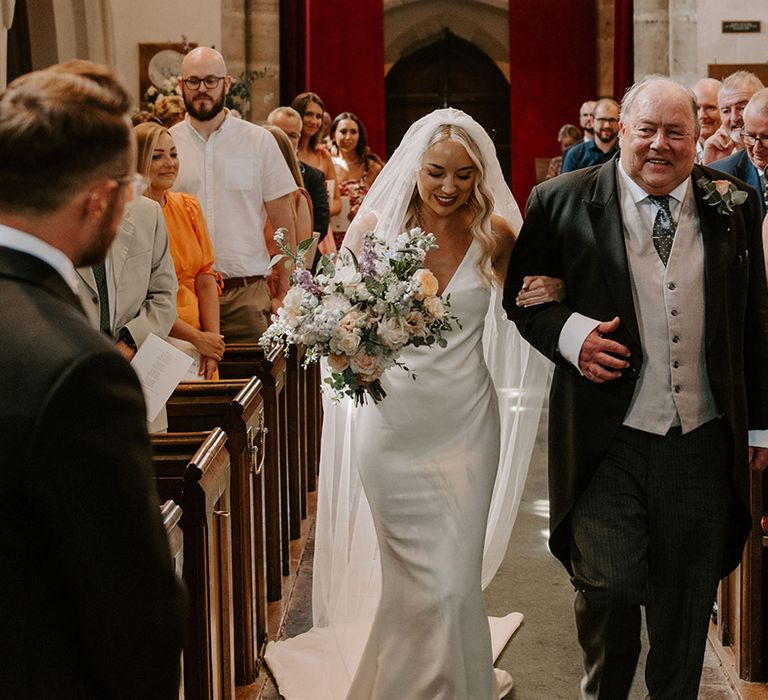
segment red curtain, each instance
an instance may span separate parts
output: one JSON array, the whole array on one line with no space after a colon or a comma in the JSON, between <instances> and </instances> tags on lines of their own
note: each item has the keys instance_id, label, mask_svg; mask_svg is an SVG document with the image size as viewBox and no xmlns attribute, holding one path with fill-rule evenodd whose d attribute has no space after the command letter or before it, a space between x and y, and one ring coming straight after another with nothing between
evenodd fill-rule
<instances>
[{"instance_id":1,"label":"red curtain","mask_svg":"<svg viewBox=\"0 0 768 700\"><path fill-rule=\"evenodd\" d=\"M317 93L324 101L326 110L333 116L343 111L351 111L361 119L365 127L369 144L373 151L383 156L385 152L385 109L383 3L379 0L284 0L282 5L289 3L303 7L305 26L305 64L304 85L297 86L292 95L283 94L282 100L289 103L296 93L307 90ZM290 38L285 42L290 50Z\"/></svg>"},{"instance_id":2,"label":"red curtain","mask_svg":"<svg viewBox=\"0 0 768 700\"><path fill-rule=\"evenodd\" d=\"M280 0L279 10L280 14L279 22L280 32L280 105L286 106L290 105L295 95L305 90L306 78L306 44L307 40L306 23L306 0Z\"/></svg>"},{"instance_id":3,"label":"red curtain","mask_svg":"<svg viewBox=\"0 0 768 700\"><path fill-rule=\"evenodd\" d=\"M595 0L549 0L545 2L509 2L510 50L511 152L511 186L520 206L524 205L535 182L535 157L553 157L560 152L556 138L559 128L566 123L578 124L579 107L584 101L597 97L596 35L597 31Z\"/></svg>"},{"instance_id":4,"label":"red curtain","mask_svg":"<svg viewBox=\"0 0 768 700\"><path fill-rule=\"evenodd\" d=\"M625 92L634 82L634 37L633 0L614 0L614 48L613 71L614 77L613 86L614 98L620 102Z\"/></svg>"}]
</instances>

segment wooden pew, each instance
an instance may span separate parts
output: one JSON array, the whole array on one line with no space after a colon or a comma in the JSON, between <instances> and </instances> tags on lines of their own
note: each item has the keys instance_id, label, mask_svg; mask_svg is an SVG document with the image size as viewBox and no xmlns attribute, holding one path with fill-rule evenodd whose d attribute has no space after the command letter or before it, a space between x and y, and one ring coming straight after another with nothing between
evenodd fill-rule
<instances>
[{"instance_id":1,"label":"wooden pew","mask_svg":"<svg viewBox=\"0 0 768 700\"><path fill-rule=\"evenodd\" d=\"M305 351L304 347L294 347L287 359L287 382L286 391L289 433L287 442L288 456L289 539L299 539L301 531L301 520L307 516L306 486L308 437L308 425L306 383L306 374L300 365Z\"/></svg>"},{"instance_id":2,"label":"wooden pew","mask_svg":"<svg viewBox=\"0 0 768 700\"><path fill-rule=\"evenodd\" d=\"M180 527L180 520L182 516L182 509L172 500L166 500L160 507L161 515L168 540L174 571L179 578L183 578L183 533ZM182 655L181 666L181 678L178 696L179 700L184 700L185 696L184 690L183 667L183 657Z\"/></svg>"},{"instance_id":3,"label":"wooden pew","mask_svg":"<svg viewBox=\"0 0 768 700\"><path fill-rule=\"evenodd\" d=\"M320 454L320 445L322 422L321 378L319 365L316 363L306 367L305 374L307 385L307 403L309 415L308 424L308 433L307 468L306 483L308 492L314 492L317 487L317 477Z\"/></svg>"},{"instance_id":4,"label":"wooden pew","mask_svg":"<svg viewBox=\"0 0 768 700\"><path fill-rule=\"evenodd\" d=\"M286 391L286 377L287 367L285 358L279 350L266 355L257 344L229 344L218 367L221 379L241 379L256 376L262 381L266 435L264 476L266 549L267 555L267 596L269 601L280 601L282 594L282 575L288 575L290 571L288 493L288 427Z\"/></svg>"},{"instance_id":5,"label":"wooden pew","mask_svg":"<svg viewBox=\"0 0 768 700\"><path fill-rule=\"evenodd\" d=\"M721 581L718 594L717 636L709 635L717 652L735 671L740 679L751 682L768 682L768 538L762 523L768 524L768 501L768 478L762 472L750 472L750 508L753 515L753 526L745 548L740 566L725 579Z\"/></svg>"},{"instance_id":6,"label":"wooden pew","mask_svg":"<svg viewBox=\"0 0 768 700\"><path fill-rule=\"evenodd\" d=\"M231 489L232 516L235 677L237 685L247 685L253 683L258 673L258 659L267 639L266 560L264 526L264 491L262 473L265 456L265 434L263 400L261 394L262 385L259 379L253 377L249 380L212 381L181 383L166 404L170 432L206 430L221 426L226 433L232 468Z\"/></svg>"},{"instance_id":7,"label":"wooden pew","mask_svg":"<svg viewBox=\"0 0 768 700\"><path fill-rule=\"evenodd\" d=\"M223 430L217 428L209 433L152 434L156 482L161 499L176 501L183 511L179 523L183 533L183 577L189 593L189 622L184 653L184 684L186 700L235 700L233 652L232 581L230 512L230 459Z\"/></svg>"}]
</instances>

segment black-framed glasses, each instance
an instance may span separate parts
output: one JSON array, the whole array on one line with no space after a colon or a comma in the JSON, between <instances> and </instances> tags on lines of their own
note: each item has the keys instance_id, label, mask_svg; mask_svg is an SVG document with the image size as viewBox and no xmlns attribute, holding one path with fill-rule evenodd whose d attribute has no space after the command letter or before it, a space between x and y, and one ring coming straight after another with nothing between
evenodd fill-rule
<instances>
[{"instance_id":1,"label":"black-framed glasses","mask_svg":"<svg viewBox=\"0 0 768 700\"><path fill-rule=\"evenodd\" d=\"M745 145L752 147L758 142L762 148L768 148L768 136L765 135L761 136L754 135L742 130L741 138Z\"/></svg>"},{"instance_id":2,"label":"black-framed glasses","mask_svg":"<svg viewBox=\"0 0 768 700\"><path fill-rule=\"evenodd\" d=\"M203 78L194 76L182 79L184 85L191 90L198 90L202 84L209 89L213 89L217 87L221 81L225 79L226 76L216 76L210 75Z\"/></svg>"}]
</instances>

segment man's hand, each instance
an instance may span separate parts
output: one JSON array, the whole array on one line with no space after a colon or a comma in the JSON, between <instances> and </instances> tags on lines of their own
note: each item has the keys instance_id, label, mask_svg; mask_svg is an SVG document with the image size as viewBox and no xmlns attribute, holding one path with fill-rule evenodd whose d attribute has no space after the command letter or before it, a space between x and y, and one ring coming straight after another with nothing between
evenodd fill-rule
<instances>
[{"instance_id":1,"label":"man's hand","mask_svg":"<svg viewBox=\"0 0 768 700\"><path fill-rule=\"evenodd\" d=\"M136 353L136 350L132 348L126 343L121 340L116 342L116 347L127 361L131 362Z\"/></svg>"},{"instance_id":2,"label":"man's hand","mask_svg":"<svg viewBox=\"0 0 768 700\"><path fill-rule=\"evenodd\" d=\"M748 453L750 469L757 471L764 471L768 465L768 448L762 447L750 447L748 449Z\"/></svg>"},{"instance_id":3,"label":"man's hand","mask_svg":"<svg viewBox=\"0 0 768 700\"><path fill-rule=\"evenodd\" d=\"M705 165L728 156L734 151L736 144L727 130L721 127L705 141L703 151L702 161Z\"/></svg>"},{"instance_id":4,"label":"man's hand","mask_svg":"<svg viewBox=\"0 0 768 700\"><path fill-rule=\"evenodd\" d=\"M612 321L601 323L587 336L582 346L579 356L579 369L586 378L596 383L604 383L622 376L622 370L629 366L629 362L620 358L623 357L630 358L630 352L627 347L617 342L604 338L603 335L616 331L621 323L619 317L615 317Z\"/></svg>"}]
</instances>

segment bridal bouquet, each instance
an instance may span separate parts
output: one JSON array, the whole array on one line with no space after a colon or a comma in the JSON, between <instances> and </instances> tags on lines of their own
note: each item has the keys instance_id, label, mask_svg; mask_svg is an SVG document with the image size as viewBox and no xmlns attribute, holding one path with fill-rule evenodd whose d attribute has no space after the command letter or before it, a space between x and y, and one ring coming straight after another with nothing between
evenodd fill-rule
<instances>
[{"instance_id":1,"label":"bridal bouquet","mask_svg":"<svg viewBox=\"0 0 768 700\"><path fill-rule=\"evenodd\" d=\"M331 373L325 380L332 388L336 397L347 396L354 398L356 406L365 403L368 395L377 403L386 396L379 379L387 368L398 366L410 372L398 359L401 349L409 345L417 346L448 345L442 334L451 331L458 319L448 313L451 300L438 297L438 280L423 264L427 251L436 247L435 237L416 228L402 234L389 246L371 232L365 235L358 257L346 249L334 256L321 258L315 273L305 268L303 259L310 242L302 242L294 253L287 248L281 229L274 236L282 253L273 258L272 265L282 262L295 265L289 290L281 307L259 342L266 349L279 347L288 352L290 345L306 345L305 366L326 356Z\"/></svg>"}]
</instances>

